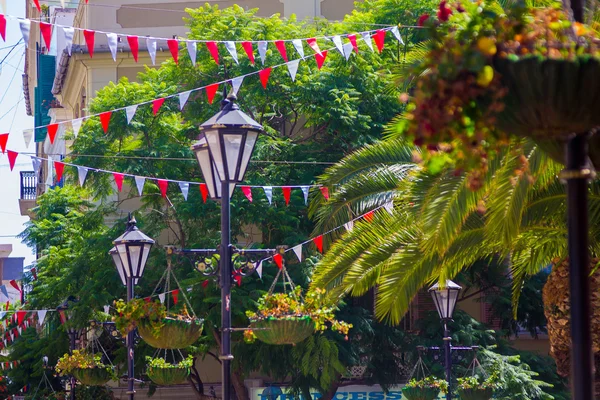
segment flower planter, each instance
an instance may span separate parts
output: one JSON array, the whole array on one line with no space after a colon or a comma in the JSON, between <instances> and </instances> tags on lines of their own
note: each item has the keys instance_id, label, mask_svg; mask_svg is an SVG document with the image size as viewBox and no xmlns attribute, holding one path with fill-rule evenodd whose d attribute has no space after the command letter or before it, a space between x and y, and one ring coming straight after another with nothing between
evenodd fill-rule
<instances>
[{"instance_id":1,"label":"flower planter","mask_svg":"<svg viewBox=\"0 0 600 400\"><path fill-rule=\"evenodd\" d=\"M180 384L186 382L190 372L190 368L181 368L177 367L173 368L157 368L149 367L147 371L147 375L155 384L163 386L173 385Z\"/></svg>"},{"instance_id":2,"label":"flower planter","mask_svg":"<svg viewBox=\"0 0 600 400\"><path fill-rule=\"evenodd\" d=\"M72 374L79 382L85 385L94 386L100 386L105 384L111 380L111 375L109 371L105 368L79 368L73 370Z\"/></svg>"},{"instance_id":3,"label":"flower planter","mask_svg":"<svg viewBox=\"0 0 600 400\"><path fill-rule=\"evenodd\" d=\"M264 343L277 345L294 344L301 342L314 333L315 325L312 319L308 316L294 317L291 316L286 318L270 318L251 321L250 327L252 328L255 336Z\"/></svg>"},{"instance_id":4,"label":"flower planter","mask_svg":"<svg viewBox=\"0 0 600 400\"><path fill-rule=\"evenodd\" d=\"M470 389L458 389L457 392L461 400L490 400L493 395L493 388L472 388Z\"/></svg>"},{"instance_id":5,"label":"flower planter","mask_svg":"<svg viewBox=\"0 0 600 400\"><path fill-rule=\"evenodd\" d=\"M146 343L153 347L163 349L181 349L189 346L196 342L202 333L203 325L203 320L197 319L190 321L185 321L167 317L163 321L164 324L158 332L154 332L152 326L148 323L139 323L138 328L139 334Z\"/></svg>"},{"instance_id":6,"label":"flower planter","mask_svg":"<svg viewBox=\"0 0 600 400\"><path fill-rule=\"evenodd\" d=\"M401 390L404 397L409 400L432 400L437 399L440 393L440 389L436 388L429 388L409 387L405 387Z\"/></svg>"}]
</instances>

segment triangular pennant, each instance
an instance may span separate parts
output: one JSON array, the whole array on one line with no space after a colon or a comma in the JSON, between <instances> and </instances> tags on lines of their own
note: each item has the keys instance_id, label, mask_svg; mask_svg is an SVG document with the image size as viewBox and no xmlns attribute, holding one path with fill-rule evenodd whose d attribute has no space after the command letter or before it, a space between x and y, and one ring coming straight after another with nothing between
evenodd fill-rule
<instances>
[{"instance_id":1,"label":"triangular pennant","mask_svg":"<svg viewBox=\"0 0 600 400\"><path fill-rule=\"evenodd\" d=\"M54 168L56 172L56 181L57 183L60 182L64 171L64 168L65 164L61 162L57 161L54 161Z\"/></svg>"},{"instance_id":2,"label":"triangular pennant","mask_svg":"<svg viewBox=\"0 0 600 400\"><path fill-rule=\"evenodd\" d=\"M319 252L323 253L323 236L321 235L313 239L313 241L319 251Z\"/></svg>"},{"instance_id":3,"label":"triangular pennant","mask_svg":"<svg viewBox=\"0 0 600 400\"><path fill-rule=\"evenodd\" d=\"M374 215L374 211L371 210L363 215L363 218L368 222L372 222Z\"/></svg>"},{"instance_id":4,"label":"triangular pennant","mask_svg":"<svg viewBox=\"0 0 600 400\"><path fill-rule=\"evenodd\" d=\"M297 257L300 263L301 261L302 263L302 244L300 244L292 248L293 251Z\"/></svg>"},{"instance_id":5,"label":"triangular pennant","mask_svg":"<svg viewBox=\"0 0 600 400\"><path fill-rule=\"evenodd\" d=\"M391 31L396 38L401 44L405 44L400 34L398 26L394 26L391 30Z\"/></svg>"},{"instance_id":6,"label":"triangular pennant","mask_svg":"<svg viewBox=\"0 0 600 400\"><path fill-rule=\"evenodd\" d=\"M314 56L319 70L321 69L327 56L328 51L326 50L325 50L320 53L316 53Z\"/></svg>"},{"instance_id":7,"label":"triangular pennant","mask_svg":"<svg viewBox=\"0 0 600 400\"><path fill-rule=\"evenodd\" d=\"M147 49L153 65L157 64L156 63L156 59L157 43L156 39L149 37L146 38Z\"/></svg>"},{"instance_id":8,"label":"triangular pennant","mask_svg":"<svg viewBox=\"0 0 600 400\"><path fill-rule=\"evenodd\" d=\"M282 269L283 265L283 257L282 255L278 253L273 256L273 261L275 262L279 269Z\"/></svg>"},{"instance_id":9,"label":"triangular pennant","mask_svg":"<svg viewBox=\"0 0 600 400\"><path fill-rule=\"evenodd\" d=\"M79 118L71 121L71 123L73 131L75 138L77 138L79 134L79 132L82 126L83 120L83 118Z\"/></svg>"},{"instance_id":10,"label":"triangular pennant","mask_svg":"<svg viewBox=\"0 0 600 400\"><path fill-rule=\"evenodd\" d=\"M106 112L100 113L99 117L103 128L104 133L107 134L112 113L112 111L108 111Z\"/></svg>"},{"instance_id":11,"label":"triangular pennant","mask_svg":"<svg viewBox=\"0 0 600 400\"><path fill-rule=\"evenodd\" d=\"M151 297L149 296L147 297L145 297L144 300L146 303L150 303L151 301Z\"/></svg>"},{"instance_id":12,"label":"triangular pennant","mask_svg":"<svg viewBox=\"0 0 600 400\"><path fill-rule=\"evenodd\" d=\"M23 136L25 144L25 146L27 149L30 145L33 138L34 129L26 129L24 130L23 131Z\"/></svg>"},{"instance_id":13,"label":"triangular pennant","mask_svg":"<svg viewBox=\"0 0 600 400\"><path fill-rule=\"evenodd\" d=\"M18 284L16 280L15 281L14 279L9 281L9 284L18 291L21 292L21 289Z\"/></svg>"},{"instance_id":14,"label":"triangular pennant","mask_svg":"<svg viewBox=\"0 0 600 400\"><path fill-rule=\"evenodd\" d=\"M179 289L177 289L172 292L173 301L175 305L178 303Z\"/></svg>"},{"instance_id":15,"label":"triangular pennant","mask_svg":"<svg viewBox=\"0 0 600 400\"><path fill-rule=\"evenodd\" d=\"M275 43L276 47L281 55L283 59L287 64L288 61L287 52L286 48L285 41L281 40L276 40Z\"/></svg>"},{"instance_id":16,"label":"triangular pennant","mask_svg":"<svg viewBox=\"0 0 600 400\"><path fill-rule=\"evenodd\" d=\"M130 35L131 36L127 36L127 39L131 52L136 63L138 62L139 48L139 38L138 36Z\"/></svg>"},{"instance_id":17,"label":"triangular pennant","mask_svg":"<svg viewBox=\"0 0 600 400\"><path fill-rule=\"evenodd\" d=\"M104 307L103 305L104 313L108 314L110 311L110 307L109 305L105 305Z\"/></svg>"},{"instance_id":18,"label":"triangular pennant","mask_svg":"<svg viewBox=\"0 0 600 400\"><path fill-rule=\"evenodd\" d=\"M41 159L32 156L31 159L32 162L32 166L36 176L38 176L41 165Z\"/></svg>"},{"instance_id":19,"label":"triangular pennant","mask_svg":"<svg viewBox=\"0 0 600 400\"><path fill-rule=\"evenodd\" d=\"M19 19L19 24L23 39L23 40L25 44L27 48L29 44L30 32L30 22L29 20L25 20Z\"/></svg>"},{"instance_id":20,"label":"triangular pennant","mask_svg":"<svg viewBox=\"0 0 600 400\"><path fill-rule=\"evenodd\" d=\"M233 78L231 81L232 88L233 94L237 96L239 90L243 82L244 78L244 76L238 76L240 77Z\"/></svg>"},{"instance_id":21,"label":"triangular pennant","mask_svg":"<svg viewBox=\"0 0 600 400\"><path fill-rule=\"evenodd\" d=\"M2 37L3 41L6 41L6 19L4 15L2 14L0 14L0 36Z\"/></svg>"},{"instance_id":22,"label":"triangular pennant","mask_svg":"<svg viewBox=\"0 0 600 400\"><path fill-rule=\"evenodd\" d=\"M48 156L48 171L46 181L46 185L50 186L54 185L54 171L52 157L50 156Z\"/></svg>"},{"instance_id":23,"label":"triangular pennant","mask_svg":"<svg viewBox=\"0 0 600 400\"><path fill-rule=\"evenodd\" d=\"M90 54L90 58L93 58L95 39L95 31L93 30L84 30L83 34L85 39L89 54Z\"/></svg>"},{"instance_id":24,"label":"triangular pennant","mask_svg":"<svg viewBox=\"0 0 600 400\"><path fill-rule=\"evenodd\" d=\"M31 268L30 271L32 275L34 280L37 280L37 270L34 266L34 268Z\"/></svg>"},{"instance_id":25,"label":"triangular pennant","mask_svg":"<svg viewBox=\"0 0 600 400\"><path fill-rule=\"evenodd\" d=\"M55 140L56 135L58 131L58 124L54 123L56 124L51 124L47 126L47 130L49 139L51 144L53 144Z\"/></svg>"},{"instance_id":26,"label":"triangular pennant","mask_svg":"<svg viewBox=\"0 0 600 400\"><path fill-rule=\"evenodd\" d=\"M152 101L152 112L155 117L164 103L165 102L165 98L160 98Z\"/></svg>"},{"instance_id":27,"label":"triangular pennant","mask_svg":"<svg viewBox=\"0 0 600 400\"><path fill-rule=\"evenodd\" d=\"M250 202L252 203L253 199L252 196L251 187L249 186L240 186L240 188L243 193Z\"/></svg>"},{"instance_id":28,"label":"triangular pennant","mask_svg":"<svg viewBox=\"0 0 600 400\"><path fill-rule=\"evenodd\" d=\"M7 7L6 0L0 0L0 7L4 13L8 13Z\"/></svg>"},{"instance_id":29,"label":"triangular pennant","mask_svg":"<svg viewBox=\"0 0 600 400\"><path fill-rule=\"evenodd\" d=\"M266 55L268 43L265 41L259 41L257 47L258 47L258 51L263 65L265 64Z\"/></svg>"},{"instance_id":30,"label":"triangular pennant","mask_svg":"<svg viewBox=\"0 0 600 400\"><path fill-rule=\"evenodd\" d=\"M19 153L14 151L8 150L7 149L7 154L9 162L9 166L11 171L14 169L15 163Z\"/></svg>"},{"instance_id":31,"label":"triangular pennant","mask_svg":"<svg viewBox=\"0 0 600 400\"><path fill-rule=\"evenodd\" d=\"M269 78L272 68L270 67L264 69L259 71L259 75L263 88L266 89L267 87L268 82Z\"/></svg>"},{"instance_id":32,"label":"triangular pennant","mask_svg":"<svg viewBox=\"0 0 600 400\"><path fill-rule=\"evenodd\" d=\"M343 46L344 56L346 60L347 61L348 61L351 55L353 50L353 46L352 43L345 43Z\"/></svg>"},{"instance_id":33,"label":"triangular pennant","mask_svg":"<svg viewBox=\"0 0 600 400\"><path fill-rule=\"evenodd\" d=\"M369 32L362 32L361 35L364 41L370 49L372 51L374 51L372 43L371 36Z\"/></svg>"},{"instance_id":34,"label":"triangular pennant","mask_svg":"<svg viewBox=\"0 0 600 400\"><path fill-rule=\"evenodd\" d=\"M316 38L310 38L306 40L308 44L315 52L315 53L320 54L321 52L321 51L316 40Z\"/></svg>"},{"instance_id":35,"label":"triangular pennant","mask_svg":"<svg viewBox=\"0 0 600 400\"><path fill-rule=\"evenodd\" d=\"M193 67L194 66L195 66L197 58L197 43L193 41L188 41L186 42L187 46L188 54L190 58Z\"/></svg>"},{"instance_id":36,"label":"triangular pennant","mask_svg":"<svg viewBox=\"0 0 600 400\"><path fill-rule=\"evenodd\" d=\"M344 55L343 46L343 44L340 36L338 35L332 37L332 40L336 47L339 52L343 55Z\"/></svg>"},{"instance_id":37,"label":"triangular pennant","mask_svg":"<svg viewBox=\"0 0 600 400\"><path fill-rule=\"evenodd\" d=\"M358 53L357 37L356 34L350 34L347 36L352 46L356 53L357 55Z\"/></svg>"},{"instance_id":38,"label":"triangular pennant","mask_svg":"<svg viewBox=\"0 0 600 400\"><path fill-rule=\"evenodd\" d=\"M179 41L175 39L169 39L167 42L170 51L176 65L178 65L179 57Z\"/></svg>"},{"instance_id":39,"label":"triangular pennant","mask_svg":"<svg viewBox=\"0 0 600 400\"><path fill-rule=\"evenodd\" d=\"M263 189L266 196L270 205L272 204L272 186L264 186Z\"/></svg>"},{"instance_id":40,"label":"triangular pennant","mask_svg":"<svg viewBox=\"0 0 600 400\"><path fill-rule=\"evenodd\" d=\"M263 260L260 260L255 268L256 268L256 271L260 279L261 278L262 280L263 268Z\"/></svg>"},{"instance_id":41,"label":"triangular pennant","mask_svg":"<svg viewBox=\"0 0 600 400\"><path fill-rule=\"evenodd\" d=\"M307 186L301 186L301 189L303 192L305 202L305 206L306 205L308 201L309 189L311 187Z\"/></svg>"},{"instance_id":42,"label":"triangular pennant","mask_svg":"<svg viewBox=\"0 0 600 400\"><path fill-rule=\"evenodd\" d=\"M354 227L354 221L350 221L344 224L344 228L348 231L352 231Z\"/></svg>"},{"instance_id":43,"label":"triangular pennant","mask_svg":"<svg viewBox=\"0 0 600 400\"><path fill-rule=\"evenodd\" d=\"M235 42L231 41L225 41L224 44L229 53L233 59L236 63L237 64L239 64Z\"/></svg>"},{"instance_id":44,"label":"triangular pennant","mask_svg":"<svg viewBox=\"0 0 600 400\"><path fill-rule=\"evenodd\" d=\"M294 47L302 59L303 57L304 59L304 51L303 44L301 39L295 39L291 41Z\"/></svg>"},{"instance_id":45,"label":"triangular pennant","mask_svg":"<svg viewBox=\"0 0 600 400\"><path fill-rule=\"evenodd\" d=\"M138 106L139 105L133 105L125 108L127 120L127 123L130 124L136 113Z\"/></svg>"},{"instance_id":46,"label":"triangular pennant","mask_svg":"<svg viewBox=\"0 0 600 400\"><path fill-rule=\"evenodd\" d=\"M189 183L185 182L179 182L179 186L183 196L186 201L187 201L189 190Z\"/></svg>"},{"instance_id":47,"label":"triangular pennant","mask_svg":"<svg viewBox=\"0 0 600 400\"><path fill-rule=\"evenodd\" d=\"M27 311L17 311L17 320L18 325L21 325L24 321L27 314Z\"/></svg>"},{"instance_id":48,"label":"triangular pennant","mask_svg":"<svg viewBox=\"0 0 600 400\"><path fill-rule=\"evenodd\" d=\"M18 325L17 328L18 335L21 335L22 333L22 325Z\"/></svg>"},{"instance_id":49,"label":"triangular pennant","mask_svg":"<svg viewBox=\"0 0 600 400\"><path fill-rule=\"evenodd\" d=\"M246 53L252 65L254 65L255 61L253 46L252 42L247 41L243 41L245 42L242 42L242 46Z\"/></svg>"},{"instance_id":50,"label":"triangular pennant","mask_svg":"<svg viewBox=\"0 0 600 400\"><path fill-rule=\"evenodd\" d=\"M0 148L2 151L2 153L6 153L6 149L7 143L9 137L9 133L2 133L4 134L0 134Z\"/></svg>"},{"instance_id":51,"label":"triangular pennant","mask_svg":"<svg viewBox=\"0 0 600 400\"><path fill-rule=\"evenodd\" d=\"M391 201L384 204L384 207L386 210L390 215L394 215L394 205L393 201Z\"/></svg>"},{"instance_id":52,"label":"triangular pennant","mask_svg":"<svg viewBox=\"0 0 600 400\"><path fill-rule=\"evenodd\" d=\"M286 206L288 206L290 201L291 193L291 187L285 186L286 187L282 187L282 192L285 200Z\"/></svg>"},{"instance_id":53,"label":"triangular pennant","mask_svg":"<svg viewBox=\"0 0 600 400\"><path fill-rule=\"evenodd\" d=\"M39 0L33 0L34 4L38 11L39 12L41 13L41 9L40 5Z\"/></svg>"},{"instance_id":54,"label":"triangular pennant","mask_svg":"<svg viewBox=\"0 0 600 400\"><path fill-rule=\"evenodd\" d=\"M235 273L234 271L234 275L233 277L238 287L240 287L242 283L242 277L240 273Z\"/></svg>"},{"instance_id":55,"label":"triangular pennant","mask_svg":"<svg viewBox=\"0 0 600 400\"><path fill-rule=\"evenodd\" d=\"M40 32L41 34L47 49L50 49L51 45L52 33L52 25L48 23L44 22L40 22Z\"/></svg>"},{"instance_id":56,"label":"triangular pennant","mask_svg":"<svg viewBox=\"0 0 600 400\"><path fill-rule=\"evenodd\" d=\"M79 182L81 187L84 185L87 175L88 171L89 170L85 167L81 166L77 166Z\"/></svg>"},{"instance_id":57,"label":"triangular pennant","mask_svg":"<svg viewBox=\"0 0 600 400\"><path fill-rule=\"evenodd\" d=\"M187 91L179 94L179 97L180 111L182 111L189 98L191 91Z\"/></svg>"},{"instance_id":58,"label":"triangular pennant","mask_svg":"<svg viewBox=\"0 0 600 400\"><path fill-rule=\"evenodd\" d=\"M118 42L118 38L117 34L113 33L107 33L106 35L107 37L109 49L111 53L113 59L116 63L117 50Z\"/></svg>"},{"instance_id":59,"label":"triangular pennant","mask_svg":"<svg viewBox=\"0 0 600 400\"><path fill-rule=\"evenodd\" d=\"M165 298L166 297L165 293L161 293L157 296L159 297L159 302L160 300L161 304L164 304Z\"/></svg>"},{"instance_id":60,"label":"triangular pennant","mask_svg":"<svg viewBox=\"0 0 600 400\"><path fill-rule=\"evenodd\" d=\"M0 286L0 292L1 290L2 294L8 298L8 292L5 284ZM2 312L2 316L1 314L0 318L3 318L5 313L6 312Z\"/></svg>"},{"instance_id":61,"label":"triangular pennant","mask_svg":"<svg viewBox=\"0 0 600 400\"><path fill-rule=\"evenodd\" d=\"M326 200L329 200L329 192L327 187L322 186L321 188L320 186L320 190L323 196Z\"/></svg>"},{"instance_id":62,"label":"triangular pennant","mask_svg":"<svg viewBox=\"0 0 600 400\"><path fill-rule=\"evenodd\" d=\"M379 53L381 53L384 47L385 43L386 30L381 29L376 31L376 32L373 36L373 38L375 42Z\"/></svg>"},{"instance_id":63,"label":"triangular pennant","mask_svg":"<svg viewBox=\"0 0 600 400\"><path fill-rule=\"evenodd\" d=\"M201 183L199 187L203 200L203 201L205 204L209 193L208 190L207 186L205 183Z\"/></svg>"},{"instance_id":64,"label":"triangular pennant","mask_svg":"<svg viewBox=\"0 0 600 400\"><path fill-rule=\"evenodd\" d=\"M135 176L135 181L138 192L138 193L141 197L143 193L143 190L146 178L144 177L139 176Z\"/></svg>"},{"instance_id":65,"label":"triangular pennant","mask_svg":"<svg viewBox=\"0 0 600 400\"><path fill-rule=\"evenodd\" d=\"M72 48L74 32L74 28L70 27L59 27L62 31L65 44L65 47L70 57L72 54Z\"/></svg>"},{"instance_id":66,"label":"triangular pennant","mask_svg":"<svg viewBox=\"0 0 600 400\"><path fill-rule=\"evenodd\" d=\"M166 197L168 185L168 181L163 179L157 179L157 181L162 197Z\"/></svg>"},{"instance_id":67,"label":"triangular pennant","mask_svg":"<svg viewBox=\"0 0 600 400\"><path fill-rule=\"evenodd\" d=\"M219 53L217 43L213 41L210 41L206 42L207 49L208 49L213 59L218 66L219 62Z\"/></svg>"},{"instance_id":68,"label":"triangular pennant","mask_svg":"<svg viewBox=\"0 0 600 400\"><path fill-rule=\"evenodd\" d=\"M296 59L298 60L294 60L287 63L288 70L292 81L295 81L296 76L299 65L300 59Z\"/></svg>"},{"instance_id":69,"label":"triangular pennant","mask_svg":"<svg viewBox=\"0 0 600 400\"><path fill-rule=\"evenodd\" d=\"M213 102L215 95L218 90L219 85L218 83L214 83L214 84L209 85L205 88L207 95L207 97L209 104L213 104Z\"/></svg>"},{"instance_id":70,"label":"triangular pennant","mask_svg":"<svg viewBox=\"0 0 600 400\"><path fill-rule=\"evenodd\" d=\"M119 193L120 191L121 193L124 178L124 174L121 173L113 172L114 179Z\"/></svg>"}]
</instances>

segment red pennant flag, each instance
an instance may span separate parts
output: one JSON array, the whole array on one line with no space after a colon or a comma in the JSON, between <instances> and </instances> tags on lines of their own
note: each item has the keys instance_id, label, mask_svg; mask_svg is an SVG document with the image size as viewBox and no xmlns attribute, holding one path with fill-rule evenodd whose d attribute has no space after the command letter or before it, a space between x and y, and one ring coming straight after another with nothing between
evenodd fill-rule
<instances>
[{"instance_id":1,"label":"red pennant flag","mask_svg":"<svg viewBox=\"0 0 600 400\"><path fill-rule=\"evenodd\" d=\"M9 301L6 302L5 311L7 311L8 310L10 303Z\"/></svg>"},{"instance_id":2,"label":"red pennant flag","mask_svg":"<svg viewBox=\"0 0 600 400\"><path fill-rule=\"evenodd\" d=\"M204 202L205 204L209 193L208 190L207 186L205 183L201 183L199 188Z\"/></svg>"},{"instance_id":3,"label":"red pennant flag","mask_svg":"<svg viewBox=\"0 0 600 400\"><path fill-rule=\"evenodd\" d=\"M93 58L94 49L95 37L95 31L91 30L84 30L84 35L85 39L88 49L89 55L90 53L90 58Z\"/></svg>"},{"instance_id":4,"label":"red pennant flag","mask_svg":"<svg viewBox=\"0 0 600 400\"><path fill-rule=\"evenodd\" d=\"M373 38L376 44L379 53L381 53L384 47L385 41L386 31L381 29L376 31L376 32L373 36Z\"/></svg>"},{"instance_id":5,"label":"red pennant flag","mask_svg":"<svg viewBox=\"0 0 600 400\"><path fill-rule=\"evenodd\" d=\"M37 281L37 271L35 267L34 268L30 268L32 269L30 270L35 281L36 279Z\"/></svg>"},{"instance_id":6,"label":"red pennant flag","mask_svg":"<svg viewBox=\"0 0 600 400\"><path fill-rule=\"evenodd\" d=\"M202 282L202 287L204 288L208 287L209 283L209 280L206 280Z\"/></svg>"},{"instance_id":7,"label":"red pennant flag","mask_svg":"<svg viewBox=\"0 0 600 400\"><path fill-rule=\"evenodd\" d=\"M138 36L127 36L127 39L133 56L136 63L138 62L139 44L139 40Z\"/></svg>"},{"instance_id":8,"label":"red pennant flag","mask_svg":"<svg viewBox=\"0 0 600 400\"><path fill-rule=\"evenodd\" d=\"M320 187L320 190L323 196L326 200L329 200L329 192L327 187Z\"/></svg>"},{"instance_id":9,"label":"red pennant flag","mask_svg":"<svg viewBox=\"0 0 600 400\"><path fill-rule=\"evenodd\" d=\"M363 217L368 222L372 222L374 215L374 211L370 211L366 213L365 213Z\"/></svg>"},{"instance_id":10,"label":"red pennant flag","mask_svg":"<svg viewBox=\"0 0 600 400\"><path fill-rule=\"evenodd\" d=\"M163 179L159 179L157 180L161 193L162 197L166 197L167 190L168 186L168 181Z\"/></svg>"},{"instance_id":11,"label":"red pennant flag","mask_svg":"<svg viewBox=\"0 0 600 400\"><path fill-rule=\"evenodd\" d=\"M179 48L179 44L178 40L174 39L169 39L167 42L169 49L176 64L178 64Z\"/></svg>"},{"instance_id":12,"label":"red pennant flag","mask_svg":"<svg viewBox=\"0 0 600 400\"><path fill-rule=\"evenodd\" d=\"M357 38L355 34L350 34L347 36L349 40L352 45L352 46L355 51L357 55L358 53L358 51Z\"/></svg>"},{"instance_id":13,"label":"red pennant flag","mask_svg":"<svg viewBox=\"0 0 600 400\"><path fill-rule=\"evenodd\" d=\"M316 40L316 38L310 38L306 40L308 44L316 53L321 53L321 51Z\"/></svg>"},{"instance_id":14,"label":"red pennant flag","mask_svg":"<svg viewBox=\"0 0 600 400\"><path fill-rule=\"evenodd\" d=\"M17 328L13 328L13 333L16 340L19 336L18 330Z\"/></svg>"},{"instance_id":15,"label":"red pennant flag","mask_svg":"<svg viewBox=\"0 0 600 400\"><path fill-rule=\"evenodd\" d=\"M145 297L144 300L146 303L150 303L151 301L151 297Z\"/></svg>"},{"instance_id":16,"label":"red pennant flag","mask_svg":"<svg viewBox=\"0 0 600 400\"><path fill-rule=\"evenodd\" d=\"M251 187L247 186L240 186L240 188L248 200L252 203L253 199L252 196Z\"/></svg>"},{"instance_id":17,"label":"red pennant flag","mask_svg":"<svg viewBox=\"0 0 600 400\"><path fill-rule=\"evenodd\" d=\"M315 56L316 61L318 69L320 70L322 67L327 56L328 51L326 50L325 50L321 53L316 53Z\"/></svg>"},{"instance_id":18,"label":"red pennant flag","mask_svg":"<svg viewBox=\"0 0 600 400\"><path fill-rule=\"evenodd\" d=\"M282 190L286 205L286 206L289 205L291 194L291 187L289 187L285 186L287 187L282 187Z\"/></svg>"},{"instance_id":19,"label":"red pennant flag","mask_svg":"<svg viewBox=\"0 0 600 400\"><path fill-rule=\"evenodd\" d=\"M52 25L48 23L44 22L40 22L40 31L46 45L47 49L50 49L51 45L52 31Z\"/></svg>"},{"instance_id":20,"label":"red pennant flag","mask_svg":"<svg viewBox=\"0 0 600 400\"><path fill-rule=\"evenodd\" d=\"M313 239L313 243L314 242L316 246L319 251L319 252L323 253L323 239L322 235L319 236Z\"/></svg>"},{"instance_id":21,"label":"red pennant flag","mask_svg":"<svg viewBox=\"0 0 600 400\"><path fill-rule=\"evenodd\" d=\"M61 323L62 324L66 323L66 317L65 312L61 310L60 312L59 310L59 314Z\"/></svg>"},{"instance_id":22,"label":"red pennant flag","mask_svg":"<svg viewBox=\"0 0 600 400\"><path fill-rule=\"evenodd\" d=\"M242 42L242 46L244 49L252 65L254 65L255 61L254 53L253 50L253 46L252 42L247 41L243 41L245 42Z\"/></svg>"},{"instance_id":23,"label":"red pennant flag","mask_svg":"<svg viewBox=\"0 0 600 400\"><path fill-rule=\"evenodd\" d=\"M10 283L10 285L20 292L21 292L21 290L17 282L15 281L17 280L12 280L8 283Z\"/></svg>"},{"instance_id":24,"label":"red pennant flag","mask_svg":"<svg viewBox=\"0 0 600 400\"><path fill-rule=\"evenodd\" d=\"M285 43L283 40L277 40L276 39L275 44L282 57L287 64L288 60Z\"/></svg>"},{"instance_id":25,"label":"red pennant flag","mask_svg":"<svg viewBox=\"0 0 600 400\"><path fill-rule=\"evenodd\" d=\"M51 144L53 144L58 130L58 124L52 124L47 126L47 130L49 138Z\"/></svg>"},{"instance_id":26,"label":"red pennant flag","mask_svg":"<svg viewBox=\"0 0 600 400\"><path fill-rule=\"evenodd\" d=\"M16 159L19 153L9 150L7 152L9 162L10 170L12 171L14 167Z\"/></svg>"},{"instance_id":27,"label":"red pennant flag","mask_svg":"<svg viewBox=\"0 0 600 400\"><path fill-rule=\"evenodd\" d=\"M23 323L24 319L25 321L25 316L27 315L27 311L17 311L17 315L18 325L24 324Z\"/></svg>"},{"instance_id":28,"label":"red pennant flag","mask_svg":"<svg viewBox=\"0 0 600 400\"><path fill-rule=\"evenodd\" d=\"M242 276L239 274L235 274L234 276L234 280L235 280L239 288L241 286L242 280Z\"/></svg>"},{"instance_id":29,"label":"red pennant flag","mask_svg":"<svg viewBox=\"0 0 600 400\"><path fill-rule=\"evenodd\" d=\"M270 67L267 68L259 71L259 75L263 88L266 89L267 87L268 82L269 78L272 68Z\"/></svg>"},{"instance_id":30,"label":"red pennant flag","mask_svg":"<svg viewBox=\"0 0 600 400\"><path fill-rule=\"evenodd\" d=\"M111 117L112 111L106 111L108 112L104 112L99 115L102 126L105 134L107 134Z\"/></svg>"},{"instance_id":31,"label":"red pennant flag","mask_svg":"<svg viewBox=\"0 0 600 400\"><path fill-rule=\"evenodd\" d=\"M40 12L41 14L41 9L40 5L39 0L32 0L34 1L34 5L35 5L39 13Z\"/></svg>"},{"instance_id":32,"label":"red pennant flag","mask_svg":"<svg viewBox=\"0 0 600 400\"><path fill-rule=\"evenodd\" d=\"M64 171L64 168L65 164L61 162L57 161L54 161L54 166L56 173L56 180L57 184L61 179Z\"/></svg>"},{"instance_id":33,"label":"red pennant flag","mask_svg":"<svg viewBox=\"0 0 600 400\"><path fill-rule=\"evenodd\" d=\"M2 133L4 134L0 134L0 147L2 151L2 153L4 153L6 152L6 148L9 135L9 133Z\"/></svg>"},{"instance_id":34,"label":"red pennant flag","mask_svg":"<svg viewBox=\"0 0 600 400\"><path fill-rule=\"evenodd\" d=\"M209 41L205 43L210 53L214 60L217 65L219 64L219 53L217 45L217 43L213 41Z\"/></svg>"},{"instance_id":35,"label":"red pennant flag","mask_svg":"<svg viewBox=\"0 0 600 400\"><path fill-rule=\"evenodd\" d=\"M282 269L283 265L283 259L282 255L278 253L279 254L274 255L273 257L273 261L275 262L279 269Z\"/></svg>"},{"instance_id":36,"label":"red pennant flag","mask_svg":"<svg viewBox=\"0 0 600 400\"><path fill-rule=\"evenodd\" d=\"M162 106L165 101L165 98L161 98L153 100L153 114L155 117Z\"/></svg>"},{"instance_id":37,"label":"red pennant flag","mask_svg":"<svg viewBox=\"0 0 600 400\"><path fill-rule=\"evenodd\" d=\"M0 14L0 36L2 37L3 41L6 41L6 19L4 15Z\"/></svg>"},{"instance_id":38,"label":"red pennant flag","mask_svg":"<svg viewBox=\"0 0 600 400\"><path fill-rule=\"evenodd\" d=\"M176 305L178 302L179 289L177 289L173 291L172 294L174 304Z\"/></svg>"},{"instance_id":39,"label":"red pennant flag","mask_svg":"<svg viewBox=\"0 0 600 400\"><path fill-rule=\"evenodd\" d=\"M217 83L209 85L206 87L206 91L209 104L213 104L213 102L215 95L218 90L219 84Z\"/></svg>"},{"instance_id":40,"label":"red pennant flag","mask_svg":"<svg viewBox=\"0 0 600 400\"><path fill-rule=\"evenodd\" d=\"M118 189L118 192L121 192L124 178L124 174L113 172L114 179Z\"/></svg>"}]
</instances>

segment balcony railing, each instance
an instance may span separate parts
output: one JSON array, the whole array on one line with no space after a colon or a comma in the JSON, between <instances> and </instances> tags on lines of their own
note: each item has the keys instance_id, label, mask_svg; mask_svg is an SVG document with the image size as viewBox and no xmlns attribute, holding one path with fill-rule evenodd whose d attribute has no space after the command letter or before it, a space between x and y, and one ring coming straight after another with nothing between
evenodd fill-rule
<instances>
[{"instance_id":1,"label":"balcony railing","mask_svg":"<svg viewBox=\"0 0 600 400\"><path fill-rule=\"evenodd\" d=\"M35 200L37 192L37 177L35 171L21 171L20 174L21 183L20 188L21 188L20 193L20 200Z\"/></svg>"}]
</instances>

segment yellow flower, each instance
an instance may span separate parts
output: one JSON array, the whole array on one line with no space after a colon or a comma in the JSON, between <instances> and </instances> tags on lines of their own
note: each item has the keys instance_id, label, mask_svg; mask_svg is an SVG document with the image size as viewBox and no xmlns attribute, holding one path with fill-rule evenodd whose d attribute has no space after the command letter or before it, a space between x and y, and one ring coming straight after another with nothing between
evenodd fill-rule
<instances>
[{"instance_id":1,"label":"yellow flower","mask_svg":"<svg viewBox=\"0 0 600 400\"><path fill-rule=\"evenodd\" d=\"M588 28L584 25L578 22L575 22L574 25L574 30L576 35L579 36L586 34L588 32Z\"/></svg>"},{"instance_id":2,"label":"yellow flower","mask_svg":"<svg viewBox=\"0 0 600 400\"><path fill-rule=\"evenodd\" d=\"M488 66L484 66L483 70L478 74L477 79L477 84L482 87L486 87L490 84L493 79L494 75L494 72L491 66L487 65Z\"/></svg>"},{"instance_id":3,"label":"yellow flower","mask_svg":"<svg viewBox=\"0 0 600 400\"><path fill-rule=\"evenodd\" d=\"M496 54L497 50L496 46L493 39L488 37L483 37L479 39L478 38L477 45L478 49L485 55L488 56L492 56Z\"/></svg>"}]
</instances>

